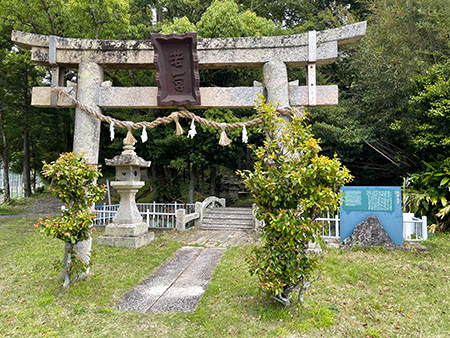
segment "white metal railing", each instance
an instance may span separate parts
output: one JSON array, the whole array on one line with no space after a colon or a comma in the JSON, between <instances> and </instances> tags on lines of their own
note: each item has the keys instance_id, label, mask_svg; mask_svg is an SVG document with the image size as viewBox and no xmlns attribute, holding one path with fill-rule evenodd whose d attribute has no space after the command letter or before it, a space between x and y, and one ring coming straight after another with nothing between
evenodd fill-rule
<instances>
[{"instance_id":1,"label":"white metal railing","mask_svg":"<svg viewBox=\"0 0 450 338\"><path fill-rule=\"evenodd\" d=\"M197 210L195 204L171 203L154 203L136 203L137 207L144 221L148 224L150 228L177 228L184 231L186 223L195 221L201 225L202 215L205 207L211 203L198 203ZM416 217L411 213L403 213L403 239L407 241L422 241L427 239L427 219L425 215L421 219ZM321 237L328 239L336 239L340 240L340 219L339 214L332 216L328 213L322 217L316 218L315 222L321 222L322 226ZM106 225L111 223L117 212L119 204L114 205L105 205L96 207L97 214L93 225ZM183 219L178 220L178 228L177 225L177 210L184 209L183 213L178 213ZM259 221L255 224L255 228L258 228L257 224L262 223ZM253 214L255 214L256 208L254 207ZM211 199L206 200L211 201Z\"/></svg>"},{"instance_id":2,"label":"white metal railing","mask_svg":"<svg viewBox=\"0 0 450 338\"><path fill-rule=\"evenodd\" d=\"M321 238L334 239L340 239L340 222L339 213L334 216L330 216L329 212L327 212L327 214L323 216L325 217L316 218L315 221L317 222L321 222L322 224Z\"/></svg>"},{"instance_id":3,"label":"white metal railing","mask_svg":"<svg viewBox=\"0 0 450 338\"><path fill-rule=\"evenodd\" d=\"M403 239L406 241L422 241L427 240L428 236L427 227L427 216L420 218L415 217L413 213L403 213ZM323 217L315 219L319 222L322 222L322 229L321 236L324 238L333 238L340 239L340 219L338 214L333 217L331 217L328 212L327 215Z\"/></svg>"},{"instance_id":4,"label":"white metal railing","mask_svg":"<svg viewBox=\"0 0 450 338\"><path fill-rule=\"evenodd\" d=\"M95 226L98 225L106 225L110 223L115 216L117 212L119 205L120 204L112 205L108 205L104 204L101 206L96 206L95 208L96 214L96 218L95 218L93 223Z\"/></svg>"},{"instance_id":5,"label":"white metal railing","mask_svg":"<svg viewBox=\"0 0 450 338\"><path fill-rule=\"evenodd\" d=\"M332 217L330 216L329 212L321 217L314 220L322 223L322 229L319 235L323 238L340 240L340 219L338 214ZM258 208L254 203L252 209L253 218L255 229L256 230L264 225L264 221L256 219L256 212Z\"/></svg>"},{"instance_id":6,"label":"white metal railing","mask_svg":"<svg viewBox=\"0 0 450 338\"><path fill-rule=\"evenodd\" d=\"M195 212L195 204L188 204L173 202L175 203L158 203L155 202L151 203L135 203L144 221L152 228L176 228L176 211L179 209L185 209L188 214ZM96 207L97 214L93 225L106 225L112 222L117 213L120 204L115 205L104 205Z\"/></svg>"},{"instance_id":7,"label":"white metal railing","mask_svg":"<svg viewBox=\"0 0 450 338\"><path fill-rule=\"evenodd\" d=\"M420 218L415 217L413 213L403 213L403 239L407 241L422 241L427 240L428 236L427 221L427 216Z\"/></svg>"},{"instance_id":8,"label":"white metal railing","mask_svg":"<svg viewBox=\"0 0 450 338\"><path fill-rule=\"evenodd\" d=\"M213 196L211 196L207 198L202 202L202 209L209 208L213 208L217 206L224 207L226 206L226 202L225 198L220 198Z\"/></svg>"},{"instance_id":9,"label":"white metal railing","mask_svg":"<svg viewBox=\"0 0 450 338\"><path fill-rule=\"evenodd\" d=\"M19 199L24 197L23 174L20 174L9 171L9 177L10 197L13 199ZM3 199L4 193L3 177L4 175L4 168L0 166L0 199ZM44 185L40 177L36 174L36 182L31 186L38 188ZM33 172L29 173L33 175Z\"/></svg>"}]
</instances>

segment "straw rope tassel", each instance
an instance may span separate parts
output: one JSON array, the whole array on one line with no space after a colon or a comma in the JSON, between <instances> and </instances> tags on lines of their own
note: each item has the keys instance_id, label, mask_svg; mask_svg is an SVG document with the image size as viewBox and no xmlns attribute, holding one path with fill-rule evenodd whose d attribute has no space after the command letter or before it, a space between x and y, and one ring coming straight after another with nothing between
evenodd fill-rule
<instances>
[{"instance_id":1,"label":"straw rope tassel","mask_svg":"<svg viewBox=\"0 0 450 338\"><path fill-rule=\"evenodd\" d=\"M124 145L132 145L136 144L137 141L133 135L131 131L131 124L128 128L128 130L126 138L124 140Z\"/></svg>"},{"instance_id":2,"label":"straw rope tassel","mask_svg":"<svg viewBox=\"0 0 450 338\"><path fill-rule=\"evenodd\" d=\"M179 123L179 116L178 112L173 112L171 115L172 118L175 123L176 127L176 135L181 135L185 132L184 131Z\"/></svg>"},{"instance_id":3,"label":"straw rope tassel","mask_svg":"<svg viewBox=\"0 0 450 338\"><path fill-rule=\"evenodd\" d=\"M221 122L220 127L222 130L221 136L220 137L219 144L223 146L228 146L232 141L228 137L225 130L226 128L226 123L222 123Z\"/></svg>"}]
</instances>

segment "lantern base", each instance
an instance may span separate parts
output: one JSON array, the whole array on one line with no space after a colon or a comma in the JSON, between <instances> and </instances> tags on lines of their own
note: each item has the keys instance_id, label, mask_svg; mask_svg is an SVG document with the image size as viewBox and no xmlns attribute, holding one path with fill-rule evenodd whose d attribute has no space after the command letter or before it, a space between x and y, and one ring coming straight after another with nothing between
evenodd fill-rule
<instances>
[{"instance_id":1,"label":"lantern base","mask_svg":"<svg viewBox=\"0 0 450 338\"><path fill-rule=\"evenodd\" d=\"M105 227L105 236L122 237L135 237L143 234L148 231L148 227L147 223L143 222L128 224L119 224L111 223Z\"/></svg>"},{"instance_id":2,"label":"lantern base","mask_svg":"<svg viewBox=\"0 0 450 338\"><path fill-rule=\"evenodd\" d=\"M135 249L148 245L154 238L154 232L147 232L136 237L118 236L103 236L98 238L98 245L107 245L113 247L122 247L126 248Z\"/></svg>"}]
</instances>

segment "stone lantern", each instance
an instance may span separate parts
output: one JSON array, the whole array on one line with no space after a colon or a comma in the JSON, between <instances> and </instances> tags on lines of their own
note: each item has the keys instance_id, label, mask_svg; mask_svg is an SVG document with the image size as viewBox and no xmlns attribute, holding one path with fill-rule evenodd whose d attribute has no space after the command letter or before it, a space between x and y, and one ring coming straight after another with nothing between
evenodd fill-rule
<instances>
[{"instance_id":1,"label":"stone lantern","mask_svg":"<svg viewBox=\"0 0 450 338\"><path fill-rule=\"evenodd\" d=\"M138 190L144 186L145 182L140 181L140 167L150 167L151 162L138 157L134 150L134 145L136 141L130 130L124 142L124 149L122 153L112 159L105 159L106 165L116 166L116 181L111 182L111 186L117 190L120 195L120 205L113 222L106 226L105 231L105 236L99 237L98 242L101 245L108 245L116 247L138 248L146 245L154 238L154 234L148 232L148 224L144 222L136 206L135 197Z\"/></svg>"}]
</instances>

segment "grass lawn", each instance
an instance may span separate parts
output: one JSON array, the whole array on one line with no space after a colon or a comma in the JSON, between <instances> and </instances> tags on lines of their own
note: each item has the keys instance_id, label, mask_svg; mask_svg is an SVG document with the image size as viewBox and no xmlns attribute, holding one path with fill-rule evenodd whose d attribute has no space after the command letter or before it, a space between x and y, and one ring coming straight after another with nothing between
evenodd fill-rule
<instances>
[{"instance_id":1,"label":"grass lawn","mask_svg":"<svg viewBox=\"0 0 450 338\"><path fill-rule=\"evenodd\" d=\"M323 254L323 275L310 289L303 307L284 308L258 291L256 280L248 275L245 259L248 247L235 247L227 250L216 270L213 278L195 313L176 312L156 314L144 314L117 310L114 305L122 295L150 275L152 270L168 259L183 244L158 238L149 247L133 250L95 246L96 252L90 277L72 286L66 291L61 288L61 270L54 270L55 260L63 257L63 242L40 235L32 225L36 219L28 218L0 219L0 337L311 337L448 337L450 332L449 314L450 274L450 235L441 235L425 244L431 248L432 252L403 251L387 252L383 250L357 251L345 251L330 249Z\"/></svg>"}]
</instances>

